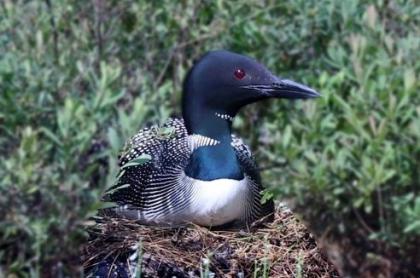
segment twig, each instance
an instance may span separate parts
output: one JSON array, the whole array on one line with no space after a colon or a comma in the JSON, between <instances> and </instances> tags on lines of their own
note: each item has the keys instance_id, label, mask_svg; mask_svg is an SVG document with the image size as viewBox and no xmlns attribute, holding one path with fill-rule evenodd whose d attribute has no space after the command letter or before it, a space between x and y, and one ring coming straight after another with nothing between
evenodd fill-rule
<instances>
[{"instance_id":1,"label":"twig","mask_svg":"<svg viewBox=\"0 0 420 278\"><path fill-rule=\"evenodd\" d=\"M55 63L58 63L59 58L58 55L58 34L55 21L54 19L52 5L50 0L45 0L50 16L50 24L52 29L53 37L53 50Z\"/></svg>"},{"instance_id":2,"label":"twig","mask_svg":"<svg viewBox=\"0 0 420 278\"><path fill-rule=\"evenodd\" d=\"M381 231L384 231L386 223L385 220L385 216L383 207L383 203L381 189L379 186L376 190L378 204L379 212L380 223Z\"/></svg>"},{"instance_id":3,"label":"twig","mask_svg":"<svg viewBox=\"0 0 420 278\"><path fill-rule=\"evenodd\" d=\"M93 0L94 11L95 17L95 35L97 43L98 51L98 65L99 67L99 63L102 59L103 53L103 39L101 30L102 20L103 5L102 0Z\"/></svg>"},{"instance_id":4,"label":"twig","mask_svg":"<svg viewBox=\"0 0 420 278\"><path fill-rule=\"evenodd\" d=\"M172 48L169 54L169 56L158 77L156 80L155 85L154 83L154 88L156 88L161 85L163 78L164 77L171 62L177 49L176 45L175 47Z\"/></svg>"},{"instance_id":5,"label":"twig","mask_svg":"<svg viewBox=\"0 0 420 278\"><path fill-rule=\"evenodd\" d=\"M273 164L260 167L256 168L260 171L264 171L269 170L276 168L283 168L287 166L288 164L287 160L286 162L280 163L275 163Z\"/></svg>"},{"instance_id":6,"label":"twig","mask_svg":"<svg viewBox=\"0 0 420 278\"><path fill-rule=\"evenodd\" d=\"M221 30L217 30L215 33L207 34L192 40L186 41L174 46L170 50L169 56L157 79L154 85L155 89L156 88L161 85L162 82L165 75L174 56L177 51L190 45L217 36Z\"/></svg>"},{"instance_id":7,"label":"twig","mask_svg":"<svg viewBox=\"0 0 420 278\"><path fill-rule=\"evenodd\" d=\"M363 227L366 230L370 233L375 233L375 231L366 223L357 210L353 208L353 211L356 217L359 222Z\"/></svg>"}]
</instances>

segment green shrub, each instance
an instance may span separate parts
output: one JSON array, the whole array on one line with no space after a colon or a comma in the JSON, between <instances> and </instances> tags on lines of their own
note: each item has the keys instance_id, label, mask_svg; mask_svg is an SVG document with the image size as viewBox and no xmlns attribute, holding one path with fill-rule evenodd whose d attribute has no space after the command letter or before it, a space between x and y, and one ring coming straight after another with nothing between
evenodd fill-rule
<instances>
[{"instance_id":1,"label":"green shrub","mask_svg":"<svg viewBox=\"0 0 420 278\"><path fill-rule=\"evenodd\" d=\"M182 79L194 60L207 50L221 48L229 49L256 57L274 71L316 87L324 97L314 102L295 103L276 101L247 108L235 123L238 132L249 140L262 167L271 169L264 172L264 177L274 193L293 200L315 231L322 233L327 226L330 235L344 238L357 233L364 243L384 243L381 249L369 248L370 253L384 256L397 249L401 256L411 256L409 248L418 241L419 221L420 102L419 97L419 9L413 1L265 1L143 1L48 1L18 1L4 0L0 5L0 272L36 275L76 272L80 243L85 237L83 227L100 206L99 197L115 177L117 156L124 142L147 122L162 121L173 113L178 113Z\"/></svg>"},{"instance_id":2,"label":"green shrub","mask_svg":"<svg viewBox=\"0 0 420 278\"><path fill-rule=\"evenodd\" d=\"M364 266L387 265L383 260L391 263L391 270L383 270L390 275L396 271L419 271L420 254L417 249L420 243L420 103L418 73L420 68L418 16L419 9L408 2L396 6L378 1L377 5L349 5L342 9L342 13L331 13L335 19L326 19L322 9L318 9L319 17L324 23L323 31L331 35L320 58L307 71L303 71L302 76L321 91L323 97L317 101L298 104L301 109L291 109L286 106L276 107L267 115L271 120L262 130L270 136L271 143L268 151L265 145L260 147L260 152L271 160L286 165L267 174L275 192L286 198L292 198L295 206L315 232L320 236L333 239L341 243L341 261L355 276L362 275L356 271L364 271ZM352 248L362 251L352 254Z\"/></svg>"}]
</instances>

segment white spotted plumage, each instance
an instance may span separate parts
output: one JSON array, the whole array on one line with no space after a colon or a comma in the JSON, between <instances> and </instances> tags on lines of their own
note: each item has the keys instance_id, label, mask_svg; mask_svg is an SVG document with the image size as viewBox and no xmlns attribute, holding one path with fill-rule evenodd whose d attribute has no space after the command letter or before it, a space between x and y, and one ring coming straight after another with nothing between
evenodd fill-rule
<instances>
[{"instance_id":1,"label":"white spotted plumage","mask_svg":"<svg viewBox=\"0 0 420 278\"><path fill-rule=\"evenodd\" d=\"M223 119L231 121L233 121L233 117L227 114L215 113L216 116Z\"/></svg>"},{"instance_id":2,"label":"white spotted plumage","mask_svg":"<svg viewBox=\"0 0 420 278\"><path fill-rule=\"evenodd\" d=\"M233 135L231 144L235 151L244 173L244 180L219 179L208 181L200 181L187 176L184 171L186 165L191 154L195 149L205 146L214 146L220 143L216 140L198 134L188 135L182 119L169 119L162 128L155 127L143 129L128 142L120 159L120 166L122 167L131 160L143 154L148 154L153 158L142 165L124 168L116 185L109 190L106 199L116 202L119 207L114 211L121 216L142 221L140 222L164 225L176 225L189 222L207 226L216 226L231 222L248 224L272 211L267 205L261 205L261 186L258 171L255 165L248 147L237 137ZM163 136L158 132L162 129L170 129L169 133Z\"/></svg>"}]
</instances>

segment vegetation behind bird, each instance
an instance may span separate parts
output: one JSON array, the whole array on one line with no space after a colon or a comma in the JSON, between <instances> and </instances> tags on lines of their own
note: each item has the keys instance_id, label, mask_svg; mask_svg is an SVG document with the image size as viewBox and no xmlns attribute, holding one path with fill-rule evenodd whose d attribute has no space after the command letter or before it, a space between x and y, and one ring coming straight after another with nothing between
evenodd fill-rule
<instances>
[{"instance_id":1,"label":"vegetation behind bird","mask_svg":"<svg viewBox=\"0 0 420 278\"><path fill-rule=\"evenodd\" d=\"M0 154L0 264L3 272L19 274L64 273L75 272L79 252L78 245L84 237L84 225L100 206L99 197L115 178L117 156L125 141L147 122L162 122L172 113L179 113L182 80L193 61L206 51L223 48L253 56L274 71L309 84L323 94L322 101L301 103L279 102L256 105L244 111L235 123L236 130L247 137L263 169L264 181L272 188L269 193L292 199L313 230L339 243L364 250L359 257L369 264L390 265L386 272L399 268L415 271L418 254L420 224L419 169L420 154L419 37L419 8L414 1L284 1L280 3L255 1L224 2L166 1L5 1L0 2Z\"/></svg>"}]
</instances>

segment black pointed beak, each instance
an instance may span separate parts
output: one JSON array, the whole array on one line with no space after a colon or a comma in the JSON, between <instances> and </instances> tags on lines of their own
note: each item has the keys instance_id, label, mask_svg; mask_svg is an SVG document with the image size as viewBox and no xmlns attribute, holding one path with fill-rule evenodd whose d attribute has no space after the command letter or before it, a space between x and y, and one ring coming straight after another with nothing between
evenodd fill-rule
<instances>
[{"instance_id":1,"label":"black pointed beak","mask_svg":"<svg viewBox=\"0 0 420 278\"><path fill-rule=\"evenodd\" d=\"M281 98L292 99L306 99L320 97L321 95L316 91L304 85L291 80L285 79L281 79L276 77L273 83L269 84L259 85L247 85L243 86L243 88L255 90L267 97Z\"/></svg>"}]
</instances>

